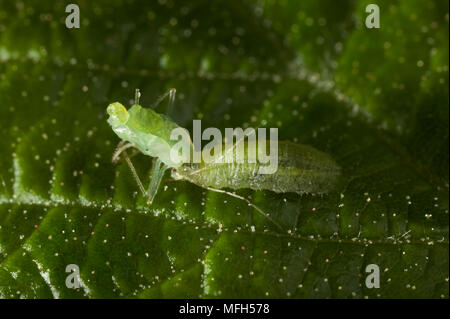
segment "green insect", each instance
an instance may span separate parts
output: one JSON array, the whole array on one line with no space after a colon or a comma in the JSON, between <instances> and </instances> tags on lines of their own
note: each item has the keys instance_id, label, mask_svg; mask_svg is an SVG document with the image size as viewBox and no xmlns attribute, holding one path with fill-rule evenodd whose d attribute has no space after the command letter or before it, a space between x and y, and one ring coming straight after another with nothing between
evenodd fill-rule
<instances>
[{"instance_id":1,"label":"green insect","mask_svg":"<svg viewBox=\"0 0 450 319\"><path fill-rule=\"evenodd\" d=\"M157 192L162 179L166 170L171 169L171 177L177 180L185 180L208 190L226 194L245 201L280 228L282 228L258 207L245 198L235 193L224 190L226 188L234 190L248 188L255 190L267 190L279 193L295 192L299 194L308 193L322 194L330 192L335 186L340 174L340 168L329 155L309 146L282 141L278 142L278 170L273 174L259 174L257 169L259 162L238 162L224 163L219 161L191 163L189 159L179 162L173 161L170 156L170 150L176 141L170 139L172 130L180 127L167 116L159 114L150 108L144 108L139 105L140 92L136 89L135 104L128 110L121 104L117 102L111 104L107 107L108 121L114 131L122 140L117 147L112 159L115 164L120 156L124 157L142 193L147 199L147 204L151 204ZM129 147L154 158L150 185L145 189L126 151ZM175 88L171 90L159 98L155 105L159 104L163 99L169 96L169 110L172 109L175 97ZM242 142L238 140L228 151L234 152L237 144ZM253 146L250 142L243 142L246 150ZM188 147L192 148L192 142Z\"/></svg>"}]
</instances>

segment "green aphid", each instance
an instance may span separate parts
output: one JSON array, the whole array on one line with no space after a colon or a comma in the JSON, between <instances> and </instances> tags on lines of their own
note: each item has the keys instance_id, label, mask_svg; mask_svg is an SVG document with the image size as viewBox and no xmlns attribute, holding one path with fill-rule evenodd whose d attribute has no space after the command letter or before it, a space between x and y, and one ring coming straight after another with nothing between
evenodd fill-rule
<instances>
[{"instance_id":1,"label":"green aphid","mask_svg":"<svg viewBox=\"0 0 450 319\"><path fill-rule=\"evenodd\" d=\"M184 165L182 167L172 171L172 178L186 180L200 186L208 186L221 189L223 188L238 189L249 188L255 190L269 190L278 193L287 193L292 192L300 194L308 193L317 194L322 194L330 192L335 188L337 180L340 174L340 169L335 162L329 155L309 146L281 140L278 144L278 170L273 174L257 174L260 163L213 163L215 164L207 163ZM245 151L249 147L247 142L245 142ZM234 154L232 158L237 158Z\"/></svg>"},{"instance_id":2,"label":"green aphid","mask_svg":"<svg viewBox=\"0 0 450 319\"><path fill-rule=\"evenodd\" d=\"M128 110L121 104L117 102L110 104L107 109L109 116L108 121L115 133L122 139L113 155L113 162L118 161L120 154L125 158L143 195L147 198L147 203L151 204L156 194L165 171L171 168L171 177L177 180L184 180L209 190L227 194L245 201L280 228L282 228L259 208L245 198L232 192L223 189L226 188L234 190L248 188L255 190L267 190L279 193L285 193L292 192L300 194L306 193L321 194L328 193L334 189L340 176L340 168L329 155L309 146L283 141L278 142L278 170L273 174L258 174L258 163L224 163L220 162L198 163L190 163L190 157L178 162L171 161L170 149L178 141L170 140L171 130L180 127L167 116L159 114L150 108L144 108L139 105L139 91L136 89L135 104ZM152 175L149 187L145 189L126 151L129 148L134 148L144 154L155 158ZM175 88L164 95L157 101L156 105L169 95L169 109L172 108L175 95ZM244 141L246 153L251 144ZM237 141L229 150L234 151ZM189 146L192 150L192 144L189 140Z\"/></svg>"}]
</instances>

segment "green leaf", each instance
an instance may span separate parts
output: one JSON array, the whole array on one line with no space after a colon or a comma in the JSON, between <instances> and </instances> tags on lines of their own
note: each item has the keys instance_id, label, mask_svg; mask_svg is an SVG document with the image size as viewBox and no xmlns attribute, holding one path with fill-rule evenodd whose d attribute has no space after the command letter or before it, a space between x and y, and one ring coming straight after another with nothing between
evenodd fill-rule
<instances>
[{"instance_id":1,"label":"green leaf","mask_svg":"<svg viewBox=\"0 0 450 319\"><path fill-rule=\"evenodd\" d=\"M366 1L346 1L337 7L333 1L190 1L188 5L168 1L79 1L82 25L78 30L65 28L65 3L52 1L22 2L1 1L0 10L0 263L0 296L4 298L266 298L448 298L449 149L448 120L448 1L380 1L381 29L365 29ZM271 193L267 191L238 190L283 226L283 232L241 200L205 190L193 184L164 179L154 203L147 207L125 163L114 166L110 160L118 139L107 124L106 106L114 100L130 106L135 88L142 89L141 104L149 106L172 87L178 89L174 118L180 126L191 129L193 119L202 119L202 127L278 127L280 139L310 145L331 155L342 168L344 182L337 192L321 196ZM82 283L79 289L66 288L66 265L78 264ZM140 176L148 183L152 159L141 154L132 159ZM365 283L369 263L380 267L380 288L368 289ZM156 110L165 113L164 104Z\"/></svg>"}]
</instances>

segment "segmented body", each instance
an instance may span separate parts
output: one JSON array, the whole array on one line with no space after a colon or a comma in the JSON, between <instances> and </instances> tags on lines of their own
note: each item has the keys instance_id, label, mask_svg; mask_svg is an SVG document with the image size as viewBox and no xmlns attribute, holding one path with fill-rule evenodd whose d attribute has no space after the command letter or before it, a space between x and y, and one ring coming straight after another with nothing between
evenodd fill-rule
<instances>
[{"instance_id":1,"label":"segmented body","mask_svg":"<svg viewBox=\"0 0 450 319\"><path fill-rule=\"evenodd\" d=\"M176 179L183 179L202 187L214 190L228 188L235 190L247 188L255 190L268 190L279 193L295 192L300 194L307 193L323 194L332 191L336 185L340 174L340 168L329 155L310 146L286 142L278 142L277 170L273 173L265 174L260 173L259 167L268 165L259 161L254 162L248 161L249 154L256 154L259 143L241 140L239 145L244 145L244 161L235 160L225 161L223 154L229 154L230 149L233 154L232 158L237 159L236 153L238 149L235 145L223 146L222 153L212 157L212 162L190 163L188 156L183 162L176 162L171 159L170 152L175 143L170 137L173 130L179 126L167 117L161 115L150 109L145 109L138 105L134 105L128 110L118 102L109 105L107 109L110 116L108 120L114 131L122 140L126 140L128 144L119 149L118 154L131 145L147 155L158 158L152 174L152 180L146 192L129 159L128 163L143 193L149 197L149 203L153 200L166 169L172 168L172 177ZM187 145L191 148L191 141L187 140ZM270 146L269 140L265 142Z\"/></svg>"},{"instance_id":2,"label":"segmented body","mask_svg":"<svg viewBox=\"0 0 450 319\"><path fill-rule=\"evenodd\" d=\"M260 163L248 163L248 160L241 163L215 163L185 164L178 168L172 170L172 178L186 180L200 186L206 186L220 189L224 188L237 189L249 188L255 190L268 190L279 193L295 192L299 194L308 193L314 193L318 194L327 193L333 190L337 183L340 173L340 168L332 158L327 154L307 145L303 145L285 141L278 142L278 170L273 174L258 174Z\"/></svg>"}]
</instances>

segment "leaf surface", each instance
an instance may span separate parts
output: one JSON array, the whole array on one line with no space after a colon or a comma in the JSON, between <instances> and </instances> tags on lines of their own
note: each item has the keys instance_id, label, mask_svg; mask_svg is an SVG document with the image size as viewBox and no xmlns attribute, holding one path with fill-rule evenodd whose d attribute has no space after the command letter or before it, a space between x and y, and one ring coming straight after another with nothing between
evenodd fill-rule
<instances>
[{"instance_id":1,"label":"leaf surface","mask_svg":"<svg viewBox=\"0 0 450 319\"><path fill-rule=\"evenodd\" d=\"M23 3L0 1L0 244L0 296L4 298L199 298L448 298L448 161L448 1L380 1L382 29L365 29L365 1L345 1L337 8L332 1L228 1L218 2L195 0L183 5L170 1L80 1L81 29L67 29L64 24L66 15L63 2L45 1ZM147 207L125 163L113 166L110 159L118 140L106 122L106 106L114 100L130 106L135 88L142 89L141 105L150 105L173 86L178 90L174 118L178 124L191 130L193 119L202 119L202 127L278 127L280 139L310 145L331 155L342 168L344 182L338 191L321 196L239 190L283 226L283 232L241 200L205 190L193 184L164 179L153 206ZM82 283L79 289L66 288L66 265L78 264ZM380 289L368 289L365 283L369 263L380 267ZM140 175L148 183L151 158L138 154L133 160ZM166 112L163 104L156 111Z\"/></svg>"}]
</instances>

